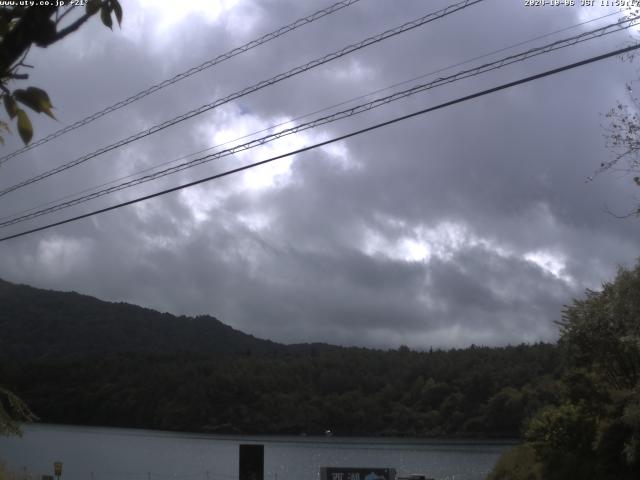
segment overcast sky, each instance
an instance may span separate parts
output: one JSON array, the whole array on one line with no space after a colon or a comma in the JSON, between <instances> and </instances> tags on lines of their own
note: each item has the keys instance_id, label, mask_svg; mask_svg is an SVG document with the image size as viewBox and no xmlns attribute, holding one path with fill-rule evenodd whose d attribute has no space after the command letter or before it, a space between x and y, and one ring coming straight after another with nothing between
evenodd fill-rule
<instances>
[{"instance_id":1,"label":"overcast sky","mask_svg":"<svg viewBox=\"0 0 640 480\"><path fill-rule=\"evenodd\" d=\"M611 154L605 146L604 115L618 100L626 100L625 84L638 78L638 64L615 58L444 109L236 175L46 231L0 243L0 278L43 288L76 291L107 300L129 302L176 314L209 314L234 327L257 336L287 343L322 341L347 345L418 348L486 345L555 340L562 306L613 277L618 265L632 266L639 255L640 219L617 220L605 210L624 213L635 207L639 192L627 175L607 173L585 181ZM357 97L614 11L598 7L524 7L524 0L489 0L269 87L0 198L0 216L6 216ZM76 33L46 50L33 48L27 62L34 65L29 83L49 91L59 122L33 114L37 139L115 102L332 3L328 1L258 0L179 1L123 0L124 22L111 33L95 18ZM364 0L176 84L7 162L0 169L3 188L323 55L453 3L439 0ZM99 208L308 145L479 90L624 46L633 40L629 33L619 33L417 95L361 115L306 132L39 219L1 230L2 236ZM598 27L619 18L615 15L437 74L443 75ZM4 155L21 146L15 133L1 150Z\"/></svg>"}]
</instances>

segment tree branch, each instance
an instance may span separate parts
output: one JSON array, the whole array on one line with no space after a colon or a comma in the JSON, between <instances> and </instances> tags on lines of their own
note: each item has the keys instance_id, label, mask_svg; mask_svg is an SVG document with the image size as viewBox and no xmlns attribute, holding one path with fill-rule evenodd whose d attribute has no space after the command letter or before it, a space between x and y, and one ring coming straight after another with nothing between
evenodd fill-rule
<instances>
[{"instance_id":1,"label":"tree branch","mask_svg":"<svg viewBox=\"0 0 640 480\"><path fill-rule=\"evenodd\" d=\"M69 13L73 10L74 6L72 5L70 6L69 6L65 12L58 16L58 17L56 20L56 25Z\"/></svg>"},{"instance_id":2,"label":"tree branch","mask_svg":"<svg viewBox=\"0 0 640 480\"><path fill-rule=\"evenodd\" d=\"M90 14L86 13L79 18L71 24L56 33L49 44L53 43L65 37L71 33L75 31L83 24L97 12L95 12ZM98 10L103 6L107 4L107 0L100 3Z\"/></svg>"}]
</instances>

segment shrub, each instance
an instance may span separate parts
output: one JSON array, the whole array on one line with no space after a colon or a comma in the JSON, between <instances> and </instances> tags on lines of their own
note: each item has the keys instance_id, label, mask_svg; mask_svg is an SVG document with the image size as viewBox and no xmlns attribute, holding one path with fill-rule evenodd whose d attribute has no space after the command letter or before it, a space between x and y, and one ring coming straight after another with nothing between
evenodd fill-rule
<instances>
[{"instance_id":1,"label":"shrub","mask_svg":"<svg viewBox=\"0 0 640 480\"><path fill-rule=\"evenodd\" d=\"M542 467L537 458L535 450L529 444L522 444L508 451L503 454L487 477L487 480L543 480Z\"/></svg>"}]
</instances>

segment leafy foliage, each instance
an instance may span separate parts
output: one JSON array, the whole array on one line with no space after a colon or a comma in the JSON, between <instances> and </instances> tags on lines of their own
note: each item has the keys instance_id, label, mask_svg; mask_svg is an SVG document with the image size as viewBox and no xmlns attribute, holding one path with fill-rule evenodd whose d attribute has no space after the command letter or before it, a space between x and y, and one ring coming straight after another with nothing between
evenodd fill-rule
<instances>
[{"instance_id":1,"label":"leafy foliage","mask_svg":"<svg viewBox=\"0 0 640 480\"><path fill-rule=\"evenodd\" d=\"M572 478L607 480L623 480L640 478L640 260L633 270L620 269L614 281L605 283L600 292L588 291L584 300L574 300L572 305L566 308L560 326L561 333L560 346L564 361L564 370L560 379L561 400L551 402L528 421L524 436L529 446L535 450L538 462L542 465L543 477L550 480Z\"/></svg>"},{"instance_id":2,"label":"leafy foliage","mask_svg":"<svg viewBox=\"0 0 640 480\"><path fill-rule=\"evenodd\" d=\"M24 63L32 45L46 47L55 43L75 31L90 18L99 11L102 24L112 29L112 14L121 25L123 13L119 0L89 0L86 4L84 14L76 16L75 20L65 24L65 19L69 13L81 10L73 5L56 6L54 2L46 2L49 4L28 6L20 5L0 7L0 89L6 112L10 120L15 120L19 134L24 143L28 144L33 136L33 127L27 112L17 105L21 104L38 113L44 113L54 119L52 104L47 92L39 88L31 86L25 89L10 90L8 86L11 81L28 79L28 74L24 73L24 69L33 67ZM9 132L9 124L1 121L0 128ZM4 142L1 135L0 142Z\"/></svg>"},{"instance_id":3,"label":"leafy foliage","mask_svg":"<svg viewBox=\"0 0 640 480\"><path fill-rule=\"evenodd\" d=\"M638 97L633 93L632 84L626 83L627 101L617 101L615 106L605 115L608 125L605 129L606 133L607 146L612 153L612 158L601 163L596 175L608 171L622 171L627 173L626 177L632 179L636 186L640 186L640 116L638 115L640 104ZM636 20L636 27L640 9L635 2L628 2L633 5L624 5L621 11L626 14L619 20ZM640 206L636 206L629 212L623 215L611 213L615 216L621 218L628 217L632 215L640 216ZM623 60L634 61L638 54L636 50L623 56ZM591 176L588 180L594 180Z\"/></svg>"},{"instance_id":4,"label":"leafy foliage","mask_svg":"<svg viewBox=\"0 0 640 480\"><path fill-rule=\"evenodd\" d=\"M565 310L563 319L560 323L561 343L566 350L572 365L589 369L610 387L615 389L632 388L639 384L640 378L640 262L633 271L620 269L614 282L606 282L601 292L588 291L585 300L575 300L573 305Z\"/></svg>"},{"instance_id":5,"label":"leafy foliage","mask_svg":"<svg viewBox=\"0 0 640 480\"><path fill-rule=\"evenodd\" d=\"M5 463L1 460L0 461L0 480L14 480L18 477L15 471L9 470Z\"/></svg>"},{"instance_id":6,"label":"leafy foliage","mask_svg":"<svg viewBox=\"0 0 640 480\"><path fill-rule=\"evenodd\" d=\"M592 451L592 445L595 440L596 430L596 419L581 407L568 403L555 407L548 407L541 411L529 424L525 436L544 463L545 478L568 478L574 476L578 478L587 478L594 469Z\"/></svg>"},{"instance_id":7,"label":"leafy foliage","mask_svg":"<svg viewBox=\"0 0 640 480\"><path fill-rule=\"evenodd\" d=\"M19 423L32 421L36 419L35 415L31 411L27 405L18 397L7 389L0 387L0 435L16 435L20 434Z\"/></svg>"},{"instance_id":8,"label":"leafy foliage","mask_svg":"<svg viewBox=\"0 0 640 480\"><path fill-rule=\"evenodd\" d=\"M542 472L542 466L538 460L536 452L530 445L524 444L516 447L508 451L501 457L487 477L487 480L544 480Z\"/></svg>"}]
</instances>

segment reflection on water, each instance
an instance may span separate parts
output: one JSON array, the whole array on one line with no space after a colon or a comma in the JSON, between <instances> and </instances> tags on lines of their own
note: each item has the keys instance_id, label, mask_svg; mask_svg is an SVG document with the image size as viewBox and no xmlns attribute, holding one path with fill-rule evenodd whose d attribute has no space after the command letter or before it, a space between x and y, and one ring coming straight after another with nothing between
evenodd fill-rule
<instances>
[{"instance_id":1,"label":"reflection on water","mask_svg":"<svg viewBox=\"0 0 640 480\"><path fill-rule=\"evenodd\" d=\"M261 443L265 445L265 480L318 479L321 466L340 466L394 468L400 473L425 473L437 479L482 480L504 450L512 446L513 442L424 440L376 438L229 436L163 432L144 430L63 426L55 425L33 425L25 427L23 438L0 438L0 458L20 474L24 469L38 478L43 474L53 474L53 461L63 461L63 480L114 480L229 480L238 478L238 447L240 443Z\"/></svg>"}]
</instances>

